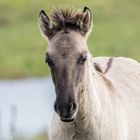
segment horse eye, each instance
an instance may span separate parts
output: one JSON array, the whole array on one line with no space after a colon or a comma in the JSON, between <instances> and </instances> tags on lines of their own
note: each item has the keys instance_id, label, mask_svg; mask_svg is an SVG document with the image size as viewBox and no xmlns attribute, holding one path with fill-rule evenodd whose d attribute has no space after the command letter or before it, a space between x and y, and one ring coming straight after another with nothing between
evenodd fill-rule
<instances>
[{"instance_id":1,"label":"horse eye","mask_svg":"<svg viewBox=\"0 0 140 140\"><path fill-rule=\"evenodd\" d=\"M84 64L86 62L87 58L87 56L81 56L78 60L79 65L80 64Z\"/></svg>"},{"instance_id":2,"label":"horse eye","mask_svg":"<svg viewBox=\"0 0 140 140\"><path fill-rule=\"evenodd\" d=\"M54 65L53 61L49 58L46 58L45 62L50 66L48 67L53 67Z\"/></svg>"}]
</instances>

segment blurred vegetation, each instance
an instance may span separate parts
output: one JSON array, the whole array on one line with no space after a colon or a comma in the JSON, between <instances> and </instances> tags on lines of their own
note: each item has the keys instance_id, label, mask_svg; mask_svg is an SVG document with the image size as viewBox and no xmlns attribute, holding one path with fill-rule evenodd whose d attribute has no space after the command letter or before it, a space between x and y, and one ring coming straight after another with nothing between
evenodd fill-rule
<instances>
[{"instance_id":1,"label":"blurred vegetation","mask_svg":"<svg viewBox=\"0 0 140 140\"><path fill-rule=\"evenodd\" d=\"M48 134L47 136L46 132L43 132L41 133L36 136L30 139L33 140L48 140ZM26 138L26 140L27 140L27 139Z\"/></svg>"},{"instance_id":2,"label":"blurred vegetation","mask_svg":"<svg viewBox=\"0 0 140 140\"><path fill-rule=\"evenodd\" d=\"M89 1L83 0L40 0L0 0L0 79L17 78L39 76L44 76L49 74L49 70L44 60L45 52L47 45L47 41L41 37L38 27L38 14L41 9L45 9L48 13L54 6L61 5L69 5L73 6L77 8L82 8L87 5L92 11L94 15L94 29L88 41L89 47L94 56L111 56L109 55L118 56L122 56L131 57L135 59L140 60L140 54L139 56L140 48L140 1L138 0L87 0Z\"/></svg>"},{"instance_id":3,"label":"blurred vegetation","mask_svg":"<svg viewBox=\"0 0 140 140\"><path fill-rule=\"evenodd\" d=\"M31 136L24 135L16 134L16 136L11 137L11 139L9 140L48 140L49 138L48 137L48 133L45 131L41 131L43 132L39 132L38 134ZM1 139L4 140L6 139Z\"/></svg>"},{"instance_id":4,"label":"blurred vegetation","mask_svg":"<svg viewBox=\"0 0 140 140\"><path fill-rule=\"evenodd\" d=\"M42 134L41 134L31 139L32 140L48 140L48 135L47 137L46 133Z\"/></svg>"}]
</instances>

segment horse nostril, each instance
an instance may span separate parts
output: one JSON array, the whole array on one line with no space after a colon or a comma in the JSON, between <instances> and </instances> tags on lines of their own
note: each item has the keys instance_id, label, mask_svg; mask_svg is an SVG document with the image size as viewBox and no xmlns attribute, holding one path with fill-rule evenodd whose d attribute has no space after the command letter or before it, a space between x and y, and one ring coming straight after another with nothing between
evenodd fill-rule
<instances>
[{"instance_id":1,"label":"horse nostril","mask_svg":"<svg viewBox=\"0 0 140 140\"><path fill-rule=\"evenodd\" d=\"M54 105L54 109L55 111L60 117L65 118L71 117L74 113L76 109L76 103L64 104L55 103Z\"/></svg>"},{"instance_id":2,"label":"horse nostril","mask_svg":"<svg viewBox=\"0 0 140 140\"><path fill-rule=\"evenodd\" d=\"M58 115L60 115L59 105L57 103L56 105L55 103L54 108Z\"/></svg>"},{"instance_id":3,"label":"horse nostril","mask_svg":"<svg viewBox=\"0 0 140 140\"><path fill-rule=\"evenodd\" d=\"M70 113L73 114L76 110L76 103L71 103Z\"/></svg>"}]
</instances>

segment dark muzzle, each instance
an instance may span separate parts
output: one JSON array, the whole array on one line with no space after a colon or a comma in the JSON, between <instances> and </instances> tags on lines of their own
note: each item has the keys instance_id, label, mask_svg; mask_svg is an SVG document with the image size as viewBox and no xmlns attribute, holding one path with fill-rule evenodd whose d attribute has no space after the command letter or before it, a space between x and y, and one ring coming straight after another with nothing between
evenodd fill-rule
<instances>
[{"instance_id":1,"label":"dark muzzle","mask_svg":"<svg viewBox=\"0 0 140 140\"><path fill-rule=\"evenodd\" d=\"M59 115L61 120L67 122L73 121L74 120L73 116L75 112L77 107L75 102L63 103L61 103L55 102L54 108L56 113Z\"/></svg>"}]
</instances>

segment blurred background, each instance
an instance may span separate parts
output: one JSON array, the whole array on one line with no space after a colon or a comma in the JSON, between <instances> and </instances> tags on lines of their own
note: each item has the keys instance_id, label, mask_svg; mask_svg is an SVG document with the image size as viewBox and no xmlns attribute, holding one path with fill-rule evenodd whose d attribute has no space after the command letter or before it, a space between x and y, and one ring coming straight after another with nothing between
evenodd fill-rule
<instances>
[{"instance_id":1,"label":"blurred background","mask_svg":"<svg viewBox=\"0 0 140 140\"><path fill-rule=\"evenodd\" d=\"M54 7L60 5L65 5L72 6L76 8L82 8L87 5L92 11L94 18L94 28L92 33L89 38L88 43L90 50L94 56L121 56L130 57L140 61L140 0L134 0L84 0L0 0L0 140L47 140L47 134L50 124L53 112L54 88L50 77L50 72L48 67L45 63L45 52L47 45L47 41L41 37L38 27L38 15L41 9L45 9L48 14L52 9Z\"/></svg>"}]
</instances>

